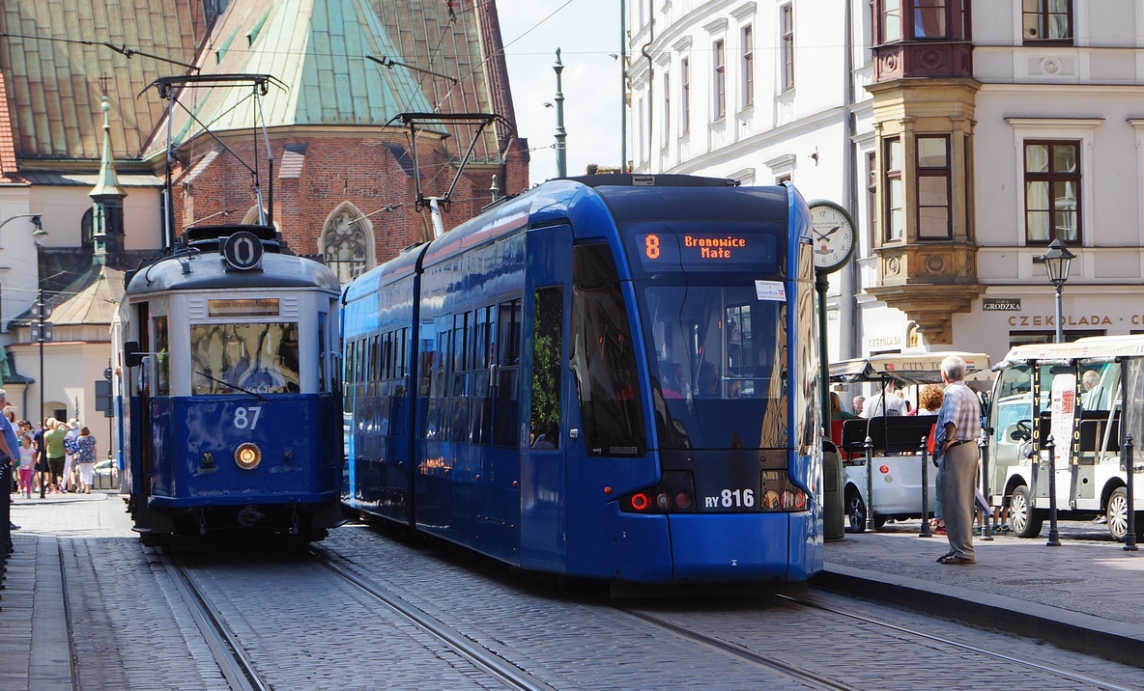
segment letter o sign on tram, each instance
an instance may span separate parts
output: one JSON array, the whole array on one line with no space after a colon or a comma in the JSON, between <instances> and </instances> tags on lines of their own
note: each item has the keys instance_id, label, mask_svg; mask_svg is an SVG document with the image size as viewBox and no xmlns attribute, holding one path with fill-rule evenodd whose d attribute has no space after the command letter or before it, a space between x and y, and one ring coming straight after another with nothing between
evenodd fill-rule
<instances>
[{"instance_id":1,"label":"letter o sign on tram","mask_svg":"<svg viewBox=\"0 0 1144 691\"><path fill-rule=\"evenodd\" d=\"M222 248L222 253L225 260L230 267L237 270L250 270L258 267L262 259L264 248L259 238L253 233L249 231L238 231L227 238L224 242Z\"/></svg>"}]
</instances>

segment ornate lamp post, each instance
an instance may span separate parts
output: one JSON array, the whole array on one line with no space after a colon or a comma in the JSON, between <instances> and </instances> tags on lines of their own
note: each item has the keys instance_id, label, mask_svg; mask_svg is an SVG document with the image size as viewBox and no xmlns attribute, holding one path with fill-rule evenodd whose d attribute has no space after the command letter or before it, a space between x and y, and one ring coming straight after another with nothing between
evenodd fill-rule
<instances>
[{"instance_id":1,"label":"ornate lamp post","mask_svg":"<svg viewBox=\"0 0 1144 691\"><path fill-rule=\"evenodd\" d=\"M1045 266L1048 277L1055 289L1055 321L1056 327L1055 342L1060 344L1063 340L1062 319L1062 289L1069 276L1071 261L1076 255L1069 251L1058 237L1051 242L1047 251L1041 258Z\"/></svg>"},{"instance_id":2,"label":"ornate lamp post","mask_svg":"<svg viewBox=\"0 0 1144 691\"><path fill-rule=\"evenodd\" d=\"M556 93L555 98L557 123L555 137L556 142L555 147L556 155L557 177L567 177L566 152L566 131L564 125L564 96L562 92L562 72L564 68L560 57L561 51L558 47L555 52L556 56L556 61L553 67L556 75Z\"/></svg>"}]
</instances>

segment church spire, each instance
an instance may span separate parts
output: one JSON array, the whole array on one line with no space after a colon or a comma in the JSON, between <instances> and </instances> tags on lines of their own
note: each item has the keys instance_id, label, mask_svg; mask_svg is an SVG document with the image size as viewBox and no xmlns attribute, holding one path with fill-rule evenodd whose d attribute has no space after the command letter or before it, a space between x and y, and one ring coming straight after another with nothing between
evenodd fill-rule
<instances>
[{"instance_id":1,"label":"church spire","mask_svg":"<svg viewBox=\"0 0 1144 691\"><path fill-rule=\"evenodd\" d=\"M103 113L103 143L100 170L96 185L89 194L94 203L92 215L92 236L94 247L93 264L106 264L109 253L113 258L122 251L124 234L122 223L122 201L126 194L119 185L111 151L110 128L108 114L111 106L105 93L100 107Z\"/></svg>"}]
</instances>

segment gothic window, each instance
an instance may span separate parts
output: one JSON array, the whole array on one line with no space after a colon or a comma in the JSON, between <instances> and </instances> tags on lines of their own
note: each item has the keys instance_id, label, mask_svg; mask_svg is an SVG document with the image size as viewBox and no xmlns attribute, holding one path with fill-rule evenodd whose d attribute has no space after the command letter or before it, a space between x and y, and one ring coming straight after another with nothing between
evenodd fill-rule
<instances>
[{"instance_id":1,"label":"gothic window","mask_svg":"<svg viewBox=\"0 0 1144 691\"><path fill-rule=\"evenodd\" d=\"M368 241L363 219L353 208L344 208L329 219L323 235L323 257L326 264L338 277L343 285L365 272L368 267Z\"/></svg>"},{"instance_id":2,"label":"gothic window","mask_svg":"<svg viewBox=\"0 0 1144 691\"><path fill-rule=\"evenodd\" d=\"M93 209L88 209L84 214L81 221L81 247L85 249L93 249L94 245L93 234Z\"/></svg>"}]
</instances>

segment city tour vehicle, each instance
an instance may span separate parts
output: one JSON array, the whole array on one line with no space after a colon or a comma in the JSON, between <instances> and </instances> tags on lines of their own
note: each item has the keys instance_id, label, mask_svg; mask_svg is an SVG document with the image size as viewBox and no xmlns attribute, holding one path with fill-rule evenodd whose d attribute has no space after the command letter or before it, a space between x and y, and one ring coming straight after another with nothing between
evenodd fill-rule
<instances>
[{"instance_id":1,"label":"city tour vehicle","mask_svg":"<svg viewBox=\"0 0 1144 691\"><path fill-rule=\"evenodd\" d=\"M1054 489L1059 519L1094 519L1105 523L1114 540L1125 541L1130 514L1135 520L1134 533L1139 536L1144 528L1144 491L1134 491L1134 505L1129 511L1127 465L1135 466L1132 476L1138 476L1144 468L1135 463L1125 464L1123 444L1128 435L1137 446L1144 430L1144 335L1082 338L1072 343L1017 345L994 368L997 372L988 412L991 501L994 506L1010 505L1010 522L1016 535L1028 538L1038 536L1051 509L1050 488Z\"/></svg>"},{"instance_id":2,"label":"city tour vehicle","mask_svg":"<svg viewBox=\"0 0 1144 691\"><path fill-rule=\"evenodd\" d=\"M889 415L874 415L870 419L832 420L831 436L843 457L843 498L849 532L862 532L867 521L868 507L872 507L875 529L881 529L887 521L929 517L934 510L936 466L925 467L926 485L926 509L922 511L923 449L937 420L937 414L896 415L889 409ZM831 363L829 370L830 382L847 384L876 383L881 391L886 383L893 382L901 389L914 388L914 396L926 384L942 384L940 365L946 356L957 355L966 361L967 379L972 387L979 386L978 377L989 372L990 360L985 353L947 352L912 352L881 354ZM867 477L866 446L867 438L870 442L875 475L872 482ZM925 458L931 458L928 448Z\"/></svg>"}]
</instances>

